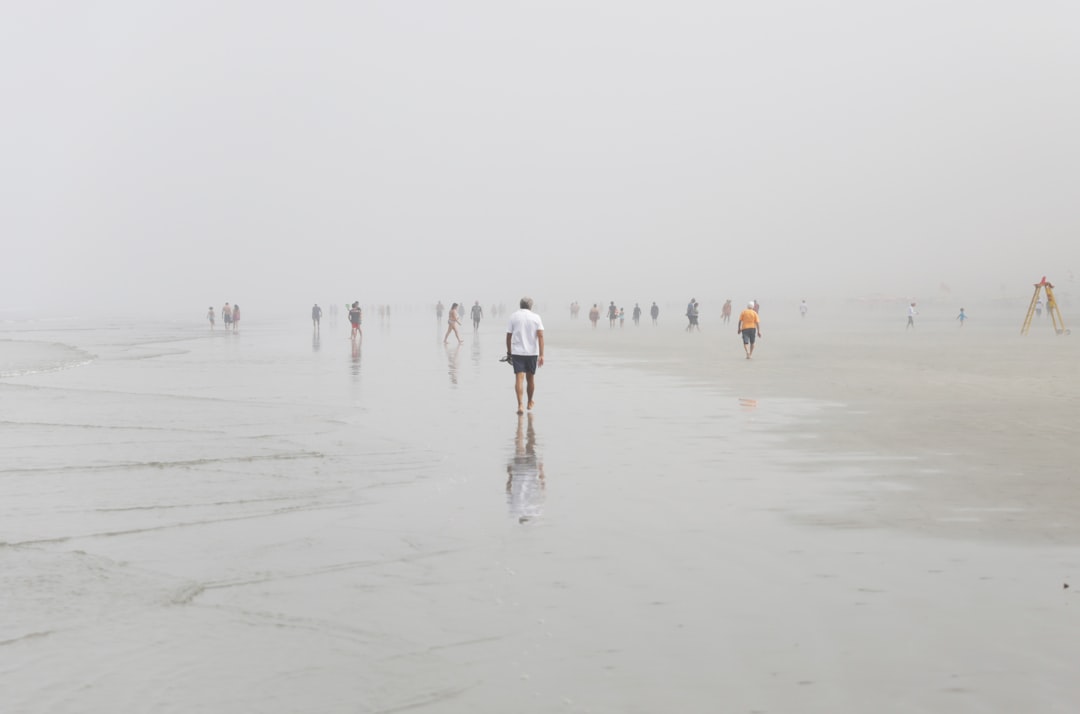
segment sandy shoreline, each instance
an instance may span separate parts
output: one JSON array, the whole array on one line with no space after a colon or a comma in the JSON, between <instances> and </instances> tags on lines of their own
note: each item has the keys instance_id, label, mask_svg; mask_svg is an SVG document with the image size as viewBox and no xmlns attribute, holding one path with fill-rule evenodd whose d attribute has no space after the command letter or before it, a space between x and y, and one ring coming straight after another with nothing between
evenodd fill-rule
<instances>
[{"instance_id":1,"label":"sandy shoreline","mask_svg":"<svg viewBox=\"0 0 1080 714\"><path fill-rule=\"evenodd\" d=\"M4 463L0 473L0 607L13 616L0 623L0 680L9 710L21 714L109 712L368 712L646 714L657 712L1070 712L1080 692L1072 672L1077 590L1063 588L1080 570L1071 532L1034 519L1051 506L1030 497L1020 510L980 510L929 480L969 478L936 451L947 435L929 434L907 455L880 434L885 406L908 399L888 416L899 430L920 404L884 368L916 376L923 394L957 388L955 373L916 361L882 338L837 365L822 340L787 328L768 333L758 361L742 361L733 334L593 334L553 320L535 417L517 419L497 323L459 346L442 346L442 324L371 325L361 352L333 328L316 341L305 328L250 329L238 336L132 331L81 335L69 341L98 356L90 365L0 381ZM981 395L1013 394L1010 362L998 362L966 387ZM1003 471L1000 488L977 492L991 504L1016 501L1016 488ZM1043 470L1065 502L1068 485L1060 465ZM961 418L954 407L938 425Z\"/></svg>"},{"instance_id":2,"label":"sandy shoreline","mask_svg":"<svg viewBox=\"0 0 1080 714\"><path fill-rule=\"evenodd\" d=\"M883 327L874 315L848 315L849 324L834 331L812 321L789 320L763 324L764 336L752 361L745 360L734 327L714 324L693 335L663 327L588 328L587 321L567 322L550 338L552 343L626 360L635 367L676 376L747 399L794 397L816 400L825 405L803 432L786 432L792 446L811 457L793 467L820 471L832 465L850 474L850 487L861 493L857 508L822 517L822 522L874 527L895 527L926 534L1024 541L1080 543L1080 492L1072 486L1076 470L1075 421L1080 411L1080 350L1075 337L1058 337L1044 330L1022 337L1006 323L982 329L944 324L905 333L902 323Z\"/></svg>"}]
</instances>

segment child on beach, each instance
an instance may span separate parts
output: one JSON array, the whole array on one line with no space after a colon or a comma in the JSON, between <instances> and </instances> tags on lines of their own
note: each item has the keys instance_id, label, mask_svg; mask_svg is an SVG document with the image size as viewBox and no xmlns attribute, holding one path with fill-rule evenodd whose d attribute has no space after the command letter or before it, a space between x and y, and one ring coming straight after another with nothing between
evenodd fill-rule
<instances>
[{"instance_id":1,"label":"child on beach","mask_svg":"<svg viewBox=\"0 0 1080 714\"><path fill-rule=\"evenodd\" d=\"M960 312L956 319L959 321L961 329L964 325L964 323L967 318L964 308L960 308Z\"/></svg>"}]
</instances>

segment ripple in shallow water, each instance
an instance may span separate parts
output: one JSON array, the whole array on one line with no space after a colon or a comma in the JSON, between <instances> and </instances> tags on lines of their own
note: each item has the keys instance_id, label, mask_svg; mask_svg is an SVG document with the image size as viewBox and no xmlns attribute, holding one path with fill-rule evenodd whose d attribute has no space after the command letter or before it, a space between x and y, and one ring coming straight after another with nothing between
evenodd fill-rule
<instances>
[{"instance_id":1,"label":"ripple in shallow water","mask_svg":"<svg viewBox=\"0 0 1080 714\"><path fill-rule=\"evenodd\" d=\"M95 360L95 355L72 346L59 343L40 342L16 340L0 340L0 379L63 370L87 364Z\"/></svg>"}]
</instances>

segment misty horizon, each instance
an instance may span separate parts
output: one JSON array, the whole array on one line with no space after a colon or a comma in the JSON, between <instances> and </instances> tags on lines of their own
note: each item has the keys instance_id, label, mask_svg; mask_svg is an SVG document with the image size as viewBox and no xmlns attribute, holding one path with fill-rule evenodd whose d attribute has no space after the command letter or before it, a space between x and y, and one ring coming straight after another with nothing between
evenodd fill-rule
<instances>
[{"instance_id":1,"label":"misty horizon","mask_svg":"<svg viewBox=\"0 0 1080 714\"><path fill-rule=\"evenodd\" d=\"M1070 296L1078 249L1076 202L1080 100L1073 89L1080 53L1072 35L1080 10L1071 6L902 5L889 8L842 1L816 7L790 2L727 7L709 3L380 4L326 7L199 4L21 5L4 9L5 156L3 229L9 253L0 290L0 309L64 314L69 311L199 313L224 301L298 311L327 297L413 306L458 299L509 302L526 293L551 306L627 296L675 302L689 298L826 301L873 295L969 301L1026 298L1042 274Z\"/></svg>"}]
</instances>

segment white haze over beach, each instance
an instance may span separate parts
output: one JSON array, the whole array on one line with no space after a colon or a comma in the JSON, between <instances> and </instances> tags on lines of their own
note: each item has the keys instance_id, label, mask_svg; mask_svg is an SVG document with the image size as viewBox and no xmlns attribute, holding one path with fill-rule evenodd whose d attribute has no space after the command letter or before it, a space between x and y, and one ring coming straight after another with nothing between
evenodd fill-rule
<instances>
[{"instance_id":1,"label":"white haze over beach","mask_svg":"<svg viewBox=\"0 0 1080 714\"><path fill-rule=\"evenodd\" d=\"M406 303L521 295L523 278L568 301L587 288L618 295L646 285L656 294L684 300L716 283L764 301L875 295L928 298L944 284L967 302L1024 292L1043 274L1062 284L1077 270L1080 95L1075 91L1080 45L1074 41L1080 5L1060 2L760 2L507 2L491 1L328 3L197 2L7 3L0 12L0 87L4 95L0 229L6 253L0 272L0 307L57 314L187 314L194 306L235 302L270 313L325 298Z\"/></svg>"},{"instance_id":2,"label":"white haze over beach","mask_svg":"<svg viewBox=\"0 0 1080 714\"><path fill-rule=\"evenodd\" d=\"M1054 335L1045 316L1018 335L1034 284L1045 274L1054 285L1068 326L1080 319L1080 91L1080 4L1064 2L578 2L42 2L0 7L0 247L0 713L234 714L796 712L812 714L1074 712L1080 693L1075 674L1080 535L1074 440L1080 393L1077 335ZM512 307L523 294L536 298L549 338L535 416L516 418L499 305ZM764 336L752 361L718 313L724 299L761 301ZM487 313L479 333L446 347L433 305L479 300ZM589 328L590 305L661 305L660 327ZM354 346L328 310L358 299L365 307L364 342ZM204 312L230 301L243 309L240 334L208 330ZM682 312L691 296L701 301L701 333L685 333ZM327 311L319 334L306 317L314 301ZM915 330L903 329L909 301L918 301Z\"/></svg>"}]
</instances>

